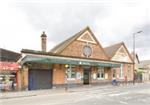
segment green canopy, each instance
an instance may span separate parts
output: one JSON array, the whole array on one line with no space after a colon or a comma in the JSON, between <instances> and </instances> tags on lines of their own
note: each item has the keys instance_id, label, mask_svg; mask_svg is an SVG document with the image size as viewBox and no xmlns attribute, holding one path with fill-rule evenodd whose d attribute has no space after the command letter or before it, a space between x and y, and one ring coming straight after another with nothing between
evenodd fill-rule
<instances>
[{"instance_id":1,"label":"green canopy","mask_svg":"<svg viewBox=\"0 0 150 105\"><path fill-rule=\"evenodd\" d=\"M21 62L22 64L28 62L33 62L42 63L57 64L65 64L78 65L91 66L106 67L120 67L120 64L115 63L111 62L102 61L88 60L83 59L71 58L60 57L50 56L44 56L44 57L28 55L24 58L23 58Z\"/></svg>"}]
</instances>

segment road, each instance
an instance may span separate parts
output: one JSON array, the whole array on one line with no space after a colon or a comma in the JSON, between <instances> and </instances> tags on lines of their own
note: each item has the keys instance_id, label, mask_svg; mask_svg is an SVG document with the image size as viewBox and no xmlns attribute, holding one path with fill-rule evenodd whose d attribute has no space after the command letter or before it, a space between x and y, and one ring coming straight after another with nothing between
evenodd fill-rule
<instances>
[{"instance_id":1,"label":"road","mask_svg":"<svg viewBox=\"0 0 150 105\"><path fill-rule=\"evenodd\" d=\"M6 99L1 99L0 101L0 105L150 105L150 85L148 82L147 84L143 84L124 86L117 86L105 88L101 88L100 86L90 88L80 91L72 91L59 93L55 94L56 93L50 94L42 94L34 96L27 97L23 97Z\"/></svg>"}]
</instances>

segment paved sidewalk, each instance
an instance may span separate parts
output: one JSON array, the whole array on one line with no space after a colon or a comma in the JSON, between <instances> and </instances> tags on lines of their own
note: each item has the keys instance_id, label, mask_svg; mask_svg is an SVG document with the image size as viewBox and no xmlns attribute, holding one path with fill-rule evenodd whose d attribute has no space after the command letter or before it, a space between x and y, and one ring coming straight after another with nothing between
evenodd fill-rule
<instances>
[{"instance_id":1,"label":"paved sidewalk","mask_svg":"<svg viewBox=\"0 0 150 105\"><path fill-rule=\"evenodd\" d=\"M15 98L28 97L40 95L56 94L68 93L73 92L77 92L86 91L94 89L106 88L113 87L112 85L100 86L86 85L87 86L82 86L78 87L68 88L66 92L65 88L48 89L43 90L39 90L25 91L10 92L1 92L0 95L0 99L6 99Z\"/></svg>"},{"instance_id":2,"label":"paved sidewalk","mask_svg":"<svg viewBox=\"0 0 150 105\"><path fill-rule=\"evenodd\" d=\"M66 91L63 89L47 89L43 90L39 90L25 91L10 92L4 92L0 93L0 99L6 99L15 98L28 97L40 95L56 94L60 93L64 93Z\"/></svg>"},{"instance_id":3,"label":"paved sidewalk","mask_svg":"<svg viewBox=\"0 0 150 105\"><path fill-rule=\"evenodd\" d=\"M109 85L99 86L89 85L85 85L78 87L68 88L67 92L64 88L49 89L43 90L39 90L25 91L9 92L1 92L0 95L0 99L6 99L15 98L28 97L40 95L43 95L56 94L68 93L73 92L82 92L87 91L100 89L113 88L118 86L113 86L111 84ZM119 86L118 87L123 86L131 86L132 84L128 85L121 85Z\"/></svg>"}]
</instances>

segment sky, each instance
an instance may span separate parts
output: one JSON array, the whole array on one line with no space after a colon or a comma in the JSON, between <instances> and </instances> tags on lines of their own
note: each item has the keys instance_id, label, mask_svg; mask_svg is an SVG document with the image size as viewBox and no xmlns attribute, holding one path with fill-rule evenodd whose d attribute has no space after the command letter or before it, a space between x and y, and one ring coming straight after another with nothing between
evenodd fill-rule
<instances>
[{"instance_id":1,"label":"sky","mask_svg":"<svg viewBox=\"0 0 150 105\"><path fill-rule=\"evenodd\" d=\"M87 26L89 26L103 47L118 43L123 41L128 48L129 52L133 52L133 34L135 34L135 38L136 52L138 55L140 60L145 60L150 59L150 5L149 7L150 1L148 0L4 0L0 2L0 47L17 52L19 52L23 49L41 50L41 46L40 37L44 30L48 38L47 43L47 49L48 51L56 45L61 42L75 34ZM137 34L138 31L142 31L142 33Z\"/></svg>"}]
</instances>

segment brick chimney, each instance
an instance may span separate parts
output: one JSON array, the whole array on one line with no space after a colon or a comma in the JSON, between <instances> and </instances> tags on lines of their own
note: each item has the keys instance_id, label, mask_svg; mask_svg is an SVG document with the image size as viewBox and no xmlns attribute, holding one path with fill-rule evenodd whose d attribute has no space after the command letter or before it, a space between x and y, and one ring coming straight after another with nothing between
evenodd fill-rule
<instances>
[{"instance_id":1,"label":"brick chimney","mask_svg":"<svg viewBox=\"0 0 150 105\"><path fill-rule=\"evenodd\" d=\"M41 36L41 50L44 52L46 52L46 50L47 44L46 46L47 41L47 37L44 31L43 32Z\"/></svg>"}]
</instances>

